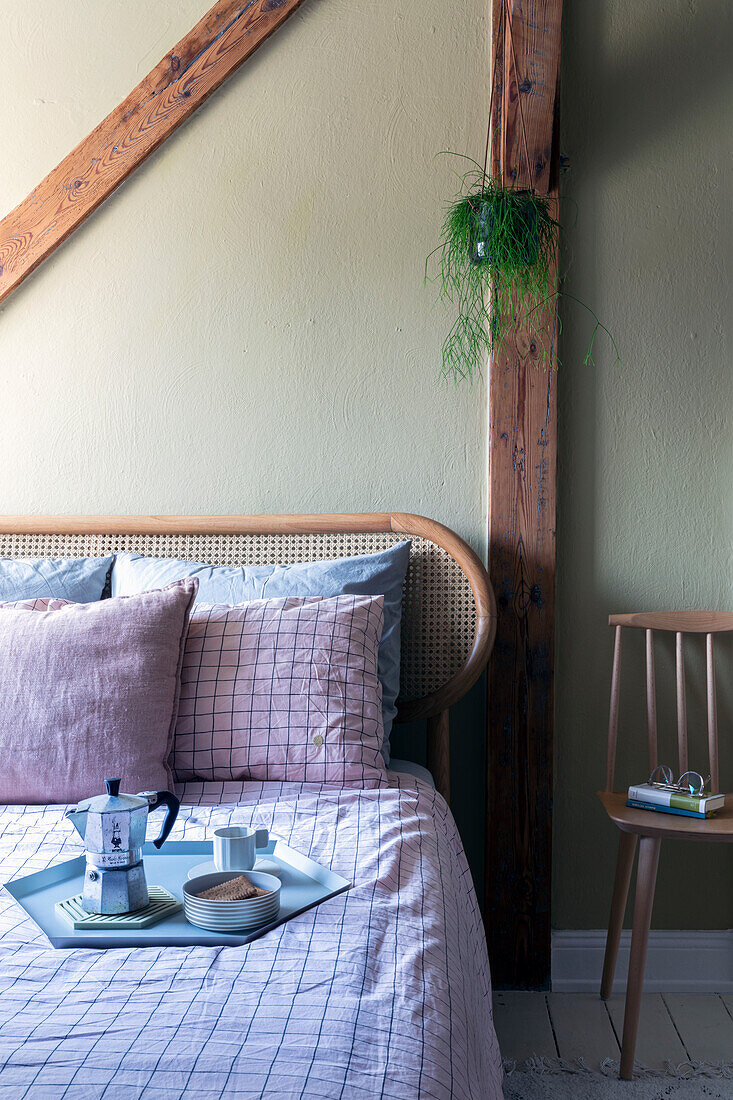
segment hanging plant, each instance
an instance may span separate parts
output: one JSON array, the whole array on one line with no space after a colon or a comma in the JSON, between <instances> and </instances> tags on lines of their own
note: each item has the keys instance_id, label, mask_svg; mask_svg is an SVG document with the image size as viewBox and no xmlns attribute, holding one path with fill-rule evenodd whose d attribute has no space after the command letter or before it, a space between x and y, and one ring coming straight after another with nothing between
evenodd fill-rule
<instances>
[{"instance_id":1,"label":"hanging plant","mask_svg":"<svg viewBox=\"0 0 733 1100\"><path fill-rule=\"evenodd\" d=\"M457 316L443 346L442 375L455 380L481 378L483 364L500 350L508 335L523 325L542 362L547 364L552 351L542 310L561 294L580 301L555 286L555 269L560 225L551 214L549 198L538 195L532 185L532 168L527 148L521 96L517 98L529 188L519 190L504 184L501 164L496 177L487 173L494 91L492 84L484 165L455 153L475 166L461 176L460 192L448 207L442 229L442 242L426 261L426 281L431 257L438 254L440 298L457 307ZM581 302L596 321L584 361L591 362L597 330L606 331L620 360L614 340L590 308ZM511 20L504 0L502 27L511 40ZM501 38L501 31L497 43L497 57Z\"/></svg>"},{"instance_id":2,"label":"hanging plant","mask_svg":"<svg viewBox=\"0 0 733 1100\"><path fill-rule=\"evenodd\" d=\"M523 318L538 345L544 349L543 331L533 331L532 319L539 306L552 298L552 267L558 239L558 223L551 217L548 200L526 190L515 191L504 187L489 176L484 183L482 169L464 174L462 191L448 209L442 228L442 243L438 250L440 293L443 299L457 306L457 316L443 346L443 374L454 379L480 377L483 363L500 349L519 317Z\"/></svg>"}]
</instances>

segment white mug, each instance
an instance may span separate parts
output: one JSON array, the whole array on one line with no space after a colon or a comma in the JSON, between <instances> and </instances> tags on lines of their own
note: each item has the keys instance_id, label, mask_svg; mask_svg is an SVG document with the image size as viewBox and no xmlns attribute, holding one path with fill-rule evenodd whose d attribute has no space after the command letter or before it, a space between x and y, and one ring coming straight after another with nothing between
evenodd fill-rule
<instances>
[{"instance_id":1,"label":"white mug","mask_svg":"<svg viewBox=\"0 0 733 1100\"><path fill-rule=\"evenodd\" d=\"M236 870L247 871L254 867L257 848L263 848L269 843L269 834L267 829L254 829L244 826L233 826L214 829L213 844L214 863L218 871Z\"/></svg>"}]
</instances>

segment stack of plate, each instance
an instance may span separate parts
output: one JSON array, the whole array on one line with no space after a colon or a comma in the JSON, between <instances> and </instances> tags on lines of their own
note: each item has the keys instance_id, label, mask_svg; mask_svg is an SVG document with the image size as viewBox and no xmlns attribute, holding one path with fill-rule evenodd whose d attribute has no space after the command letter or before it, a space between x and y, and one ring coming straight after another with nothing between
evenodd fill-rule
<instances>
[{"instance_id":1,"label":"stack of plate","mask_svg":"<svg viewBox=\"0 0 733 1100\"><path fill-rule=\"evenodd\" d=\"M250 931L275 920L279 911L281 882L275 876L260 872L247 871L247 878L256 886L269 892L255 898L236 901L225 901L202 898L197 895L210 888L238 877L242 872L228 871L204 875L188 880L183 887L184 912L189 923L208 930L225 932Z\"/></svg>"}]
</instances>

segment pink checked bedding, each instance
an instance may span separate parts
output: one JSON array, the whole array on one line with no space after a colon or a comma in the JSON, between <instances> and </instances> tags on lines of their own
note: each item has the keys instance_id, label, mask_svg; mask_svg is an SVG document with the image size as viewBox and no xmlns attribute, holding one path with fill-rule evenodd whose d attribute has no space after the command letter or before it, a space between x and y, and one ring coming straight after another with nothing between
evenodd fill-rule
<instances>
[{"instance_id":1,"label":"pink checked bedding","mask_svg":"<svg viewBox=\"0 0 733 1100\"><path fill-rule=\"evenodd\" d=\"M256 600L238 605L199 605L192 615L182 666L180 702L174 742L173 771L178 781L276 780L379 787L387 780L381 749L383 739L382 692L378 677L378 652L383 624L383 597L344 595L331 598L288 597Z\"/></svg>"},{"instance_id":2,"label":"pink checked bedding","mask_svg":"<svg viewBox=\"0 0 733 1100\"><path fill-rule=\"evenodd\" d=\"M107 1100L148 1096L170 1100L212 1100L219 1097L426 1100L501 1100L501 1062L492 1022L489 968L481 919L469 870L453 818L443 799L425 783L389 773L389 786L377 790L294 783L191 782L177 789L184 802L172 838L201 839L218 825L253 822L352 880L354 887L242 948L55 951L5 891L0 891L0 1097L16 1100ZM26 874L81 853L80 844L59 806L1 806L0 811L0 880Z\"/></svg>"}]
</instances>

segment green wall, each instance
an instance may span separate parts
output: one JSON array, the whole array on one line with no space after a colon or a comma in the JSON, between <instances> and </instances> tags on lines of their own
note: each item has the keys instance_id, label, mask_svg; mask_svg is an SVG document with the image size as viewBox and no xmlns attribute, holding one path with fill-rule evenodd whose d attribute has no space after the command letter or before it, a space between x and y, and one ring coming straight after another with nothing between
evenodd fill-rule
<instances>
[{"instance_id":1,"label":"green wall","mask_svg":"<svg viewBox=\"0 0 733 1100\"><path fill-rule=\"evenodd\" d=\"M581 309L566 303L559 375L559 455L556 751L553 922L557 928L598 928L606 926L617 836L592 793L603 785L612 639L606 620L611 610L733 607L733 392L730 351L725 341L730 317L725 243L730 240L730 62L723 49L731 8L727 0L607 0L603 5L566 1L563 47L561 149L571 160L562 180L568 289L593 306L618 339L624 364L615 368L604 341L599 342L595 370L581 364L591 325ZM663 846L653 924L662 928L733 927L733 852L728 847L669 842ZM641 779L648 769L644 754L643 636L625 646L621 737L639 749L620 753L616 786ZM726 646L718 654L723 780L733 790L733 647ZM692 646L689 709L692 767L706 768L704 670L699 647ZM661 721L667 742L660 758L674 764L675 711L666 705ZM664 646L657 667L658 694L674 686L671 650Z\"/></svg>"}]
</instances>

